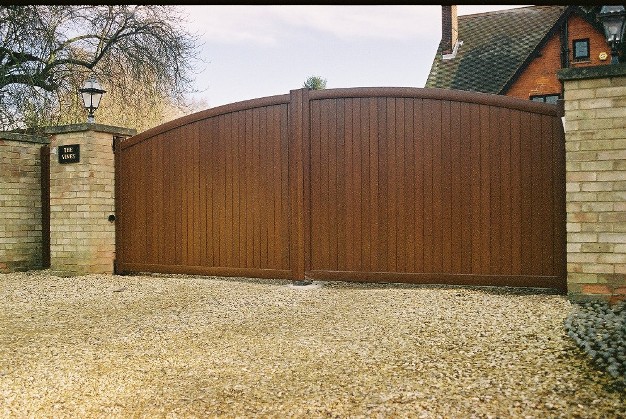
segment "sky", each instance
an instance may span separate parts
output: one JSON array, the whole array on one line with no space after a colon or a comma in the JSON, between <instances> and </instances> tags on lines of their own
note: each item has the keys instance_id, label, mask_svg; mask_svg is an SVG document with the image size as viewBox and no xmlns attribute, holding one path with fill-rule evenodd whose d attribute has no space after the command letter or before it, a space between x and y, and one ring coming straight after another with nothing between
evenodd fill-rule
<instances>
[{"instance_id":1,"label":"sky","mask_svg":"<svg viewBox=\"0 0 626 419\"><path fill-rule=\"evenodd\" d=\"M201 109L262 97L286 94L291 90L301 88L308 76L319 76L327 81L327 88L364 87L424 87L441 35L441 5L378 6L265 5L261 6L241 5L180 6L187 15L188 29L200 36L200 46L195 86L200 91L191 97L202 104ZM464 15L521 6L475 5L458 5L458 15Z\"/></svg>"}]
</instances>

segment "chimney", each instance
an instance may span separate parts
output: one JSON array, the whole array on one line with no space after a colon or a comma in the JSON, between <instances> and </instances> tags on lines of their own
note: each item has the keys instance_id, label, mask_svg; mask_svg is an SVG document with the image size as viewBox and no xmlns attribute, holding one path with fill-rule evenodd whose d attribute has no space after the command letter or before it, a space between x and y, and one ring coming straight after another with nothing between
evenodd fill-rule
<instances>
[{"instance_id":1,"label":"chimney","mask_svg":"<svg viewBox=\"0 0 626 419\"><path fill-rule=\"evenodd\" d=\"M457 5L442 5L442 37L443 55L447 55L452 54L458 39L458 30Z\"/></svg>"}]
</instances>

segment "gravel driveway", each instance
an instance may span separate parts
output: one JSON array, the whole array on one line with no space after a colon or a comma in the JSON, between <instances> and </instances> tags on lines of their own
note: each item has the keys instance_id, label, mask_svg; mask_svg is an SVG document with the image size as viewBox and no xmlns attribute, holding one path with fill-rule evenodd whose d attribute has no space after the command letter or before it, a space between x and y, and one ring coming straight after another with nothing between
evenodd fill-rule
<instances>
[{"instance_id":1,"label":"gravel driveway","mask_svg":"<svg viewBox=\"0 0 626 419\"><path fill-rule=\"evenodd\" d=\"M605 374L595 369L564 333L563 321L572 308L567 299L548 290L326 282L320 287L296 288L286 281L180 276L119 276L93 275L70 278L54 277L45 272L0 274L0 417L363 417L504 417L580 417L609 418L626 416L626 391Z\"/></svg>"}]
</instances>

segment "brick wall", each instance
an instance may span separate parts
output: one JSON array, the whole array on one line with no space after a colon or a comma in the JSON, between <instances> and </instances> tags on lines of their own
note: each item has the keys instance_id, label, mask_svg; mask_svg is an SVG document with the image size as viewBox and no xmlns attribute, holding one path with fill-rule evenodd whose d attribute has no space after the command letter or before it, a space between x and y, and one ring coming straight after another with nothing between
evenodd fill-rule
<instances>
[{"instance_id":1,"label":"brick wall","mask_svg":"<svg viewBox=\"0 0 626 419\"><path fill-rule=\"evenodd\" d=\"M131 130L94 124L82 124L51 129L50 188L50 242L51 270L68 274L99 273L113 273L113 265L115 254L115 224L107 219L114 214L114 155L112 147L113 137L117 135L128 136L132 134ZM60 164L58 157L58 145L80 145L80 161L76 163Z\"/></svg>"},{"instance_id":2,"label":"brick wall","mask_svg":"<svg viewBox=\"0 0 626 419\"><path fill-rule=\"evenodd\" d=\"M527 100L532 95L540 95L561 93L561 84L556 76L557 71L561 68L560 47L560 40L558 32L544 46L540 52L540 56L531 61L524 71L506 93L505 95Z\"/></svg>"},{"instance_id":3,"label":"brick wall","mask_svg":"<svg viewBox=\"0 0 626 419\"><path fill-rule=\"evenodd\" d=\"M19 270L38 269L42 267L42 232L40 151L42 146L47 143L47 139L17 134L0 133L0 272L6 272Z\"/></svg>"},{"instance_id":4,"label":"brick wall","mask_svg":"<svg viewBox=\"0 0 626 419\"><path fill-rule=\"evenodd\" d=\"M568 293L574 299L606 299L612 302L626 299L626 64L562 70L558 75L564 82L566 149L567 250L568 281Z\"/></svg>"},{"instance_id":5,"label":"brick wall","mask_svg":"<svg viewBox=\"0 0 626 419\"><path fill-rule=\"evenodd\" d=\"M528 100L531 95L541 95L562 93L562 85L557 77L557 73L561 67L561 46L560 33L556 32L547 42L541 50L538 56L531 61L523 73L507 91L505 95ZM571 68L602 65L610 63L610 48L607 45L604 34L599 32L579 16L572 15L568 22L568 44L570 64ZM589 38L590 42L590 60L581 62L573 62L573 40ZM608 52L609 59L604 61L599 60L599 55L601 51Z\"/></svg>"},{"instance_id":6,"label":"brick wall","mask_svg":"<svg viewBox=\"0 0 626 419\"><path fill-rule=\"evenodd\" d=\"M610 47L607 45L604 33L593 29L589 23L579 16L574 15L569 19L568 38L569 59L571 67L575 68L591 66L606 65L610 63ZM584 39L589 37L590 43L590 56L589 60L576 62L573 59L573 41L579 39ZM607 60L600 60L599 56L601 52L606 52L608 56Z\"/></svg>"}]
</instances>

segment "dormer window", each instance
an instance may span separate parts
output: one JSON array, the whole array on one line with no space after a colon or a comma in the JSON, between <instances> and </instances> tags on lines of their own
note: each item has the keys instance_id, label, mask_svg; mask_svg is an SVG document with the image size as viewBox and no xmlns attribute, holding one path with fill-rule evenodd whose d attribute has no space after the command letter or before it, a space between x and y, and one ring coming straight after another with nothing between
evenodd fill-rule
<instances>
[{"instance_id":1,"label":"dormer window","mask_svg":"<svg viewBox=\"0 0 626 419\"><path fill-rule=\"evenodd\" d=\"M578 39L573 41L573 57L574 61L588 61L590 58L590 54L589 37L584 39Z\"/></svg>"}]
</instances>

